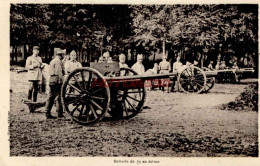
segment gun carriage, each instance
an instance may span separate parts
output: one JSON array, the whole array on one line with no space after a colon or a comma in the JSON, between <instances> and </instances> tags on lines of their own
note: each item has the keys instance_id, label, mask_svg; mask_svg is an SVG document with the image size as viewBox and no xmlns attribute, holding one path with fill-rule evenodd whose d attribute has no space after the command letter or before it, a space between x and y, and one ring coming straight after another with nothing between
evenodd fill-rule
<instances>
[{"instance_id":1,"label":"gun carriage","mask_svg":"<svg viewBox=\"0 0 260 166\"><path fill-rule=\"evenodd\" d=\"M243 77L244 78L251 76L255 71L254 68L241 68L239 69L233 69L217 70L213 70L217 73L216 77L216 81L220 83L239 83ZM204 67L203 70L207 72L208 71L212 71L209 69Z\"/></svg>"},{"instance_id":2,"label":"gun carriage","mask_svg":"<svg viewBox=\"0 0 260 166\"><path fill-rule=\"evenodd\" d=\"M91 63L89 67L83 67L75 70L67 76L63 83L61 93L61 101L64 109L73 120L81 124L91 124L99 121L108 113L113 117L121 119L128 119L133 117L140 113L145 102L146 94L146 81L154 79L176 79L179 85L180 89L186 93L197 93L208 92L214 85L214 77L218 74L213 71L205 71L195 66L184 67L180 72L176 71L166 74L160 74L138 75L136 72L129 68L119 68L118 63Z\"/></svg>"}]
</instances>

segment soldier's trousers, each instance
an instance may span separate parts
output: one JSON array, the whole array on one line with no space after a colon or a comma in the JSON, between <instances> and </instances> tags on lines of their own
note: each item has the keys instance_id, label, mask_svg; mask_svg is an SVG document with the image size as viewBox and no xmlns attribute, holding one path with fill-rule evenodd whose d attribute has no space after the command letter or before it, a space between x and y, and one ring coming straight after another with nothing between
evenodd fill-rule
<instances>
[{"instance_id":1,"label":"soldier's trousers","mask_svg":"<svg viewBox=\"0 0 260 166\"><path fill-rule=\"evenodd\" d=\"M39 85L38 82L30 82L29 87L28 96L28 100L31 100L31 98L33 102L36 102L37 101L37 97L39 89Z\"/></svg>"},{"instance_id":2,"label":"soldier's trousers","mask_svg":"<svg viewBox=\"0 0 260 166\"><path fill-rule=\"evenodd\" d=\"M60 94L61 92L61 84L57 84L55 85L49 85L49 91L47 95L46 106L45 104L46 115L50 115L51 114L51 110L53 106L53 105L56 98L56 111L57 111L59 116L61 116L63 114L63 110L62 110Z\"/></svg>"}]
</instances>

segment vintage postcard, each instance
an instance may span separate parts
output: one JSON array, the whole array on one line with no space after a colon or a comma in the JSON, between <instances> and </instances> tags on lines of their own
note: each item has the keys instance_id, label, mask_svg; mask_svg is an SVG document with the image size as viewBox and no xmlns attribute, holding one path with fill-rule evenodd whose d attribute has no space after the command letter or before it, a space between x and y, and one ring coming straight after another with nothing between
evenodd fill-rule
<instances>
[{"instance_id":1,"label":"vintage postcard","mask_svg":"<svg viewBox=\"0 0 260 166\"><path fill-rule=\"evenodd\" d=\"M27 0L19 1L14 0L0 2L1 39L0 43L1 57L0 62L1 92L1 142L0 165L128 165L250 165L254 166L259 164L258 102L259 38L259 5L257 1L228 1L210 2L168 1L164 2L150 1L93 1Z\"/></svg>"}]
</instances>

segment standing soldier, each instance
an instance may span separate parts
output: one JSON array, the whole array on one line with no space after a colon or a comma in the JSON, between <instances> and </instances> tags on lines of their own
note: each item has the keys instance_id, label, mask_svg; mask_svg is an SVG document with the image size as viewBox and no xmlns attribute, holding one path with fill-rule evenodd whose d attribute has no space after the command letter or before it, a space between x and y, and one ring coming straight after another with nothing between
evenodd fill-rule
<instances>
[{"instance_id":1,"label":"standing soldier","mask_svg":"<svg viewBox=\"0 0 260 166\"><path fill-rule=\"evenodd\" d=\"M175 71L179 71L179 70L182 66L183 65L181 61L180 60L180 56L178 56L176 60L177 61L173 63L173 73ZM171 86L171 92L174 92L176 81L177 80L173 80L173 82ZM179 90L179 87L177 83L177 88L175 89Z\"/></svg>"},{"instance_id":2,"label":"standing soldier","mask_svg":"<svg viewBox=\"0 0 260 166\"><path fill-rule=\"evenodd\" d=\"M70 73L74 70L78 68L82 67L81 63L76 60L76 56L77 56L76 52L73 50L72 52L71 50L70 57L70 61L68 61L66 66L65 67L65 74L69 74Z\"/></svg>"},{"instance_id":3,"label":"standing soldier","mask_svg":"<svg viewBox=\"0 0 260 166\"><path fill-rule=\"evenodd\" d=\"M43 66L42 64L42 60L40 56L38 56L39 52L39 46L34 46L33 49L33 54L27 58L26 62L26 66L25 66L28 70L28 80L30 83L29 82L28 100L33 100L31 101L35 102L37 101L37 97L39 89L39 84L43 83L42 82L42 70Z\"/></svg>"},{"instance_id":4,"label":"standing soldier","mask_svg":"<svg viewBox=\"0 0 260 166\"><path fill-rule=\"evenodd\" d=\"M171 67L170 63L166 60L167 58L164 54L162 57L162 60L159 64L160 75L161 74L166 74L170 72L171 68ZM162 85L162 91L164 91L164 84L167 79L161 79L160 82L160 88Z\"/></svg>"},{"instance_id":5,"label":"standing soldier","mask_svg":"<svg viewBox=\"0 0 260 166\"><path fill-rule=\"evenodd\" d=\"M137 57L137 61L131 68L139 75L143 75L145 73L145 69L142 63L143 59L143 55L142 54L138 54Z\"/></svg>"},{"instance_id":6,"label":"standing soldier","mask_svg":"<svg viewBox=\"0 0 260 166\"><path fill-rule=\"evenodd\" d=\"M63 111L62 109L60 96L61 90L61 86L63 81L64 69L62 61L63 56L66 53L59 49L55 58L50 62L49 71L50 76L49 80L49 84L50 90L48 94L47 95L47 99L45 108L46 110L46 118L48 119L52 119L56 118L51 115L51 110L54 103L55 98L57 98L56 101L56 110L58 113L58 117L64 117L63 115Z\"/></svg>"}]
</instances>

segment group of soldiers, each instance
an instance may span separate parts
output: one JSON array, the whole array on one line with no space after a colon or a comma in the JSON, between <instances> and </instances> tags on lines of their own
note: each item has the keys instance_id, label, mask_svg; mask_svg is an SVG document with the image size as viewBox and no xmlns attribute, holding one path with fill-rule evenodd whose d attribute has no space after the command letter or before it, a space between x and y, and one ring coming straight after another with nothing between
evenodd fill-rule
<instances>
[{"instance_id":1,"label":"group of soldiers","mask_svg":"<svg viewBox=\"0 0 260 166\"><path fill-rule=\"evenodd\" d=\"M28 100L33 102L37 102L37 97L39 90L39 86L43 81L43 74L42 72L44 68L48 67L48 71L47 73L48 77L46 85L48 86L47 96L45 108L46 112L46 119L52 119L57 118L51 115L51 110L56 98L56 110L58 113L58 117L63 117L63 110L61 104L61 100L60 95L61 91L61 87L65 76L77 68L82 67L81 63L76 61L77 53L73 50L66 56L66 51L59 48L56 49L56 55L52 60L49 65L42 63L42 59L39 55L39 46L33 46L33 54L27 58L26 63L26 67L28 70L28 79L29 83ZM167 61L167 57L164 55L162 56L162 60L159 64L155 63L152 69L145 70L143 63L143 55L138 53L136 63L131 67L138 75L151 74L166 74L172 71L176 71L180 70L184 66L196 65L199 63L195 60L193 64L187 61L186 65L181 64L180 57L176 57L176 62L174 62L172 68L170 62ZM98 63L114 63L109 55L109 52L106 52L99 58ZM128 65L126 63L126 56L123 54L119 54L119 68L128 68ZM164 80L159 80L159 86L164 92L164 86L161 85ZM171 91L174 91L175 81L174 81L171 88Z\"/></svg>"},{"instance_id":2,"label":"group of soldiers","mask_svg":"<svg viewBox=\"0 0 260 166\"><path fill-rule=\"evenodd\" d=\"M216 58L216 62L215 64L213 60L209 62L208 68L211 70L219 70L232 69L247 68L251 68L255 67L255 64L252 55L248 55L247 53L239 59L237 58L239 57L233 56L232 55L228 61L223 60L225 59L223 57L221 61L221 55L219 54Z\"/></svg>"},{"instance_id":3,"label":"group of soldiers","mask_svg":"<svg viewBox=\"0 0 260 166\"><path fill-rule=\"evenodd\" d=\"M66 51L59 48L56 49L56 56L52 60L48 66L42 63L42 59L39 55L39 46L33 46L33 54L27 58L26 63L26 67L28 70L28 77L29 85L28 96L28 100L33 102L37 102L37 97L39 90L39 86L43 81L43 74L42 72L44 68L48 67L48 78L47 83L48 87L46 103L45 107L46 113L46 119L52 119L57 118L51 115L51 110L56 98L56 110L59 118L65 117L63 115L63 109L62 109L60 96L61 88L65 75L70 73L72 71L77 68L82 67L80 63L76 61L76 53L73 49L68 56L66 55Z\"/></svg>"}]
</instances>

